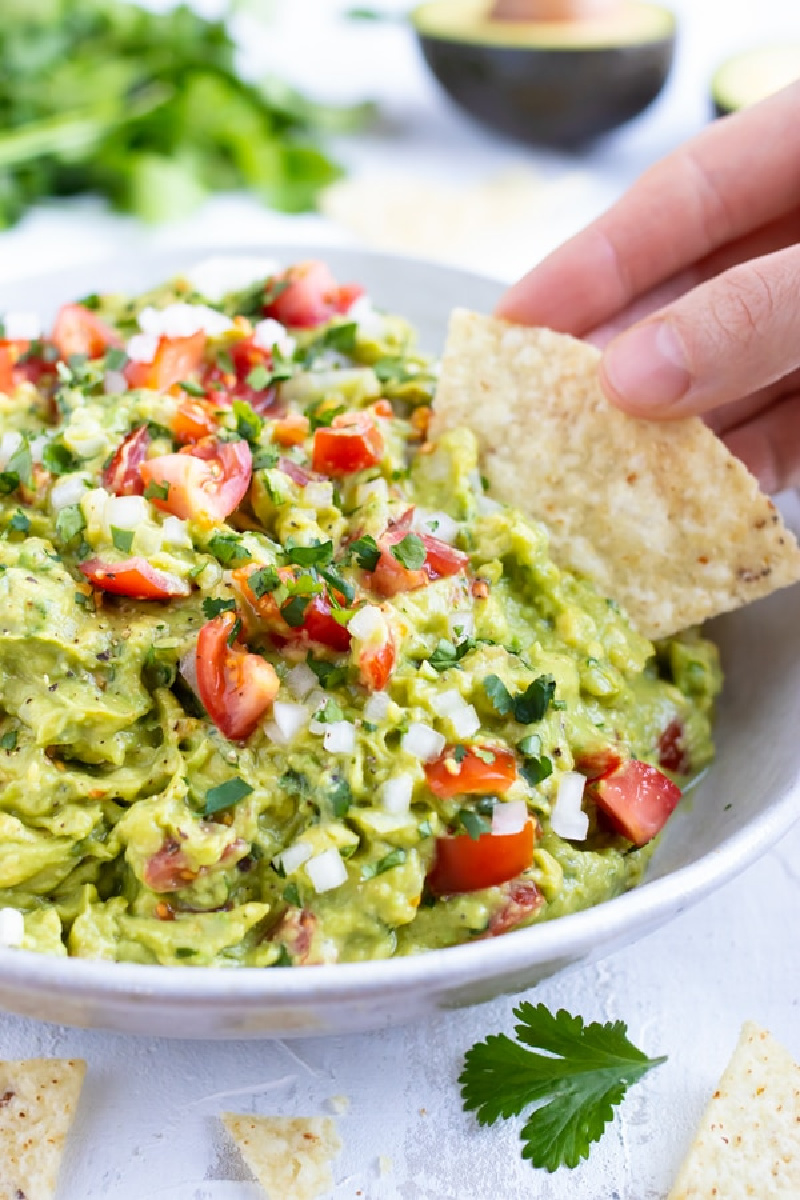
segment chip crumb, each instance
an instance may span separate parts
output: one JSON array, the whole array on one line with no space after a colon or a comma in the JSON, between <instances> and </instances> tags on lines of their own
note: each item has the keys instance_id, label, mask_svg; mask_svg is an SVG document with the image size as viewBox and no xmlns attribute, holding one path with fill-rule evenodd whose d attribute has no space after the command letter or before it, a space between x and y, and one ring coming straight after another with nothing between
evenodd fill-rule
<instances>
[{"instance_id":1,"label":"chip crumb","mask_svg":"<svg viewBox=\"0 0 800 1200\"><path fill-rule=\"evenodd\" d=\"M327 1103L331 1111L338 1115L341 1115L347 1112L350 1106L350 1099L347 1095L339 1094L328 1098Z\"/></svg>"},{"instance_id":2,"label":"chip crumb","mask_svg":"<svg viewBox=\"0 0 800 1200\"><path fill-rule=\"evenodd\" d=\"M294 1118L223 1113L221 1118L246 1163L270 1200L315 1200L333 1188L333 1178L330 1163L342 1148L334 1120L329 1117Z\"/></svg>"},{"instance_id":3,"label":"chip crumb","mask_svg":"<svg viewBox=\"0 0 800 1200\"><path fill-rule=\"evenodd\" d=\"M480 446L482 470L489 480L492 495L545 525L555 563L591 580L600 592L623 606L634 626L649 639L665 637L800 580L800 550L769 499L759 491L757 481L698 417L658 422L632 418L610 404L598 381L599 350L589 345L549 330L526 328L458 309L452 315L433 412L431 438L457 426L473 429Z\"/></svg>"},{"instance_id":4,"label":"chip crumb","mask_svg":"<svg viewBox=\"0 0 800 1200\"><path fill-rule=\"evenodd\" d=\"M769 1032L748 1021L742 1028L738 1045L710 1101L668 1200L711 1200L716 1197L728 1200L796 1200L800 1195L800 1068Z\"/></svg>"},{"instance_id":5,"label":"chip crumb","mask_svg":"<svg viewBox=\"0 0 800 1200\"><path fill-rule=\"evenodd\" d=\"M73 1120L86 1069L84 1060L33 1059L0 1062L0 1200L53 1200L66 1138Z\"/></svg>"}]
</instances>

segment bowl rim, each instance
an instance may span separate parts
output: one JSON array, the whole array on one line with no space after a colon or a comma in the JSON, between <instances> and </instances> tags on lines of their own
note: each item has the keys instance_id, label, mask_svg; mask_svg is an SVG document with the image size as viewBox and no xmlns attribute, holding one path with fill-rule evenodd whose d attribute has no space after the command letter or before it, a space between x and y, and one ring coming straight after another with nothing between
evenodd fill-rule
<instances>
[{"instance_id":1,"label":"bowl rim","mask_svg":"<svg viewBox=\"0 0 800 1200\"><path fill-rule=\"evenodd\" d=\"M660 878L644 881L626 893L586 909L497 937L401 957L350 963L323 964L307 970L273 970L268 968L167 966L75 958L0 946L0 993L5 985L68 991L72 996L91 995L94 1000L123 997L199 1006L228 1001L250 1007L258 1003L266 1008L292 1002L365 999L374 991L413 991L420 987L456 987L460 981L479 979L490 961L492 977L544 962L579 958L627 931L644 930L687 908L740 873L779 841L800 819L800 773L766 809L697 860ZM174 271L204 258L265 256L359 258L392 267L432 270L475 285L502 287L501 283L487 275L414 256L385 253L364 247L303 243L286 240L259 244L185 245L164 249L155 246L141 255ZM0 282L0 289L58 281L82 269L76 264ZM99 273L130 264L130 255L117 254L86 263L87 273Z\"/></svg>"}]
</instances>

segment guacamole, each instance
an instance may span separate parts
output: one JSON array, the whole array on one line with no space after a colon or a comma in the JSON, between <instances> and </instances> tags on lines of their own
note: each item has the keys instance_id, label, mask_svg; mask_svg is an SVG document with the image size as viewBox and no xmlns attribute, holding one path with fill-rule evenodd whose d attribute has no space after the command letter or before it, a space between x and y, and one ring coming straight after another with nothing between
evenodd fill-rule
<instances>
[{"instance_id":1,"label":"guacamole","mask_svg":"<svg viewBox=\"0 0 800 1200\"><path fill-rule=\"evenodd\" d=\"M23 916L12 944L49 953L138 963L271 967L377 959L461 943L583 909L638 883L657 835L684 789L712 759L711 715L721 678L715 648L693 630L653 646L632 627L619 607L549 560L547 531L487 495L468 428L426 439L437 374L404 319L377 312L358 286L337 283L321 263L304 263L218 299L179 279L136 299L92 295L62 309L46 337L25 313L7 315L0 353L0 907Z\"/></svg>"}]
</instances>

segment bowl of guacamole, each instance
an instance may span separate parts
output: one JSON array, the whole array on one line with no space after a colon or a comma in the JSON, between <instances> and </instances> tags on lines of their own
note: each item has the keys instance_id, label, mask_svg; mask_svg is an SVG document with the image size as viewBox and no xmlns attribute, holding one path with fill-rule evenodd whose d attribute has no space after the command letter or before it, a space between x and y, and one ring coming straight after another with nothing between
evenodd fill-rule
<instances>
[{"instance_id":1,"label":"bowl of guacamole","mask_svg":"<svg viewBox=\"0 0 800 1200\"><path fill-rule=\"evenodd\" d=\"M675 865L697 841L696 893L711 883L695 825L714 765L722 638L691 629L653 643L636 630L618 604L552 561L546 528L493 497L481 475L476 437L466 425L429 438L441 323L458 291L489 308L495 285L440 268L372 256L279 251L275 261L129 264L70 292L39 286L41 319L28 307L26 289L6 312L0 345L0 961L0 1003L59 1019L170 1032L241 1034L367 1027L406 1015L393 1006L406 987L424 1005L474 999L531 981L626 928L625 903L655 891L638 922L661 920L675 901ZM665 870L629 897L663 851ZM761 603L783 613L792 592Z\"/></svg>"}]
</instances>

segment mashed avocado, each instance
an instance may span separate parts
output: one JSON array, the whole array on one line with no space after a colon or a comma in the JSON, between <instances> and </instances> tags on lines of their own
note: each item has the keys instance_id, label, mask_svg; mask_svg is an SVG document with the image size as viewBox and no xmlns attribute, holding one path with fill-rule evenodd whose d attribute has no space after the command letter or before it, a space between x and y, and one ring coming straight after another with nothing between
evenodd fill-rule
<instances>
[{"instance_id":1,"label":"mashed avocado","mask_svg":"<svg viewBox=\"0 0 800 1200\"><path fill-rule=\"evenodd\" d=\"M693 631L653 647L614 605L549 560L546 531L484 494L474 436L465 428L425 441L436 368L415 350L412 330L402 319L377 313L357 288L340 287L321 264L307 264L214 302L179 280L134 301L93 295L63 309L47 339L4 335L0 347L0 905L24 913L24 947L51 953L147 963L270 967L380 958L463 942L587 907L636 885L677 796L712 758L711 709L720 681L716 650Z\"/></svg>"}]
</instances>

